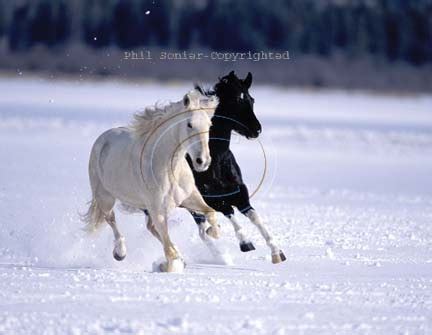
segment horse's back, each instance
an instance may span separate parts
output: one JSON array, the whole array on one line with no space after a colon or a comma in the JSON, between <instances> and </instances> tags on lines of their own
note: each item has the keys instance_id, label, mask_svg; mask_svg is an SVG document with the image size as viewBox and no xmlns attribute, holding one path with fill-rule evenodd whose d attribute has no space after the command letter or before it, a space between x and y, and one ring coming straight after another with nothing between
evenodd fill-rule
<instances>
[{"instance_id":1,"label":"horse's back","mask_svg":"<svg viewBox=\"0 0 432 335\"><path fill-rule=\"evenodd\" d=\"M127 153L128 150L130 150L133 143L133 136L131 132L128 128L122 127L117 128L113 128L106 131L99 136L95 142L93 146L92 153L98 155L100 160L104 160L113 155L118 156Z\"/></svg>"},{"instance_id":2,"label":"horse's back","mask_svg":"<svg viewBox=\"0 0 432 335\"><path fill-rule=\"evenodd\" d=\"M95 148L99 143L99 146L110 145L115 145L119 146L120 145L125 146L133 142L133 137L132 132L128 128L124 127L118 127L116 128L112 128L108 130L103 133L96 139L95 144Z\"/></svg>"}]
</instances>

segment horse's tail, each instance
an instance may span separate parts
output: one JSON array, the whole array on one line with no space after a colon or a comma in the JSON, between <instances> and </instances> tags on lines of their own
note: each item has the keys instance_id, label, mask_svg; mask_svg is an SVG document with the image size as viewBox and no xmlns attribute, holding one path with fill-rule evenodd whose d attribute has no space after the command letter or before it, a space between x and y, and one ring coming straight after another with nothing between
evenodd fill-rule
<instances>
[{"instance_id":1,"label":"horse's tail","mask_svg":"<svg viewBox=\"0 0 432 335\"><path fill-rule=\"evenodd\" d=\"M93 196L93 198L89 203L89 208L87 212L83 215L82 214L81 219L86 225L83 229L85 231L89 233L95 232L101 227L105 220L105 214L100 208L95 198Z\"/></svg>"},{"instance_id":2,"label":"horse's tail","mask_svg":"<svg viewBox=\"0 0 432 335\"><path fill-rule=\"evenodd\" d=\"M105 216L106 212L102 211L100 194L104 191L97 173L98 169L99 160L98 158L106 143L103 139L105 133L100 136L93 145L90 155L88 173L89 171L89 179L92 192L92 199L88 203L89 207L86 213L81 215L81 220L86 226L82 229L89 233L95 232L102 227L105 220Z\"/></svg>"}]
</instances>

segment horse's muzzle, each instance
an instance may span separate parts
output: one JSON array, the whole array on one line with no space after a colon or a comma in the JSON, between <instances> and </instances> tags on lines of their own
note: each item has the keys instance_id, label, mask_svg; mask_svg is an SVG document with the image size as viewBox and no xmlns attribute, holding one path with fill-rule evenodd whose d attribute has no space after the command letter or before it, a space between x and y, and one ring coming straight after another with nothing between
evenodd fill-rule
<instances>
[{"instance_id":1,"label":"horse's muzzle","mask_svg":"<svg viewBox=\"0 0 432 335\"><path fill-rule=\"evenodd\" d=\"M204 160L202 158L198 157L193 163L195 171L200 172L206 171L209 167L211 163L211 158Z\"/></svg>"}]
</instances>

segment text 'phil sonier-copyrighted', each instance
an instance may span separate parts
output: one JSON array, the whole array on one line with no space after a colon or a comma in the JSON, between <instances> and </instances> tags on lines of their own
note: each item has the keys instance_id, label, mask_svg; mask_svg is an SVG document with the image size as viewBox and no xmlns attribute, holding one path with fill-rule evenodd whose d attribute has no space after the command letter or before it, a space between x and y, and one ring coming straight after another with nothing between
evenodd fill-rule
<instances>
[{"instance_id":1,"label":"text 'phil sonier-copyrighted'","mask_svg":"<svg viewBox=\"0 0 432 335\"><path fill-rule=\"evenodd\" d=\"M236 52L218 52L214 51L210 52L176 51L155 51L144 49L140 50L133 50L125 51L123 58L125 60L170 60L186 60L191 61L208 60L232 62L241 61L281 61L290 59L289 51L258 51Z\"/></svg>"}]
</instances>

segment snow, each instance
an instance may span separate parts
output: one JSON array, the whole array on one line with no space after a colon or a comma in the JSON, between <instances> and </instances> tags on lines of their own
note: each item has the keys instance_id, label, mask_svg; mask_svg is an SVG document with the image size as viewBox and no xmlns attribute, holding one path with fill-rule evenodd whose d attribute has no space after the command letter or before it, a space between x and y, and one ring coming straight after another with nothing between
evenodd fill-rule
<instances>
[{"instance_id":1,"label":"snow","mask_svg":"<svg viewBox=\"0 0 432 335\"><path fill-rule=\"evenodd\" d=\"M183 274L152 273L152 264L162 256L160 244L146 230L144 216L117 214L120 228L126 239L128 254L123 263L112 259L113 237L109 227L89 238L81 229L79 214L85 211L90 195L87 173L88 154L95 138L107 128L128 123L132 113L157 100L179 100L191 85L184 83L164 85L151 83L45 81L35 78L0 78L0 330L0 334L57 333L79 334L124 333L151 334L284 334L293 333L398 334L424 334L432 331L432 105L432 96L393 96L358 92L293 90L253 86L256 113L263 126L261 141L266 151L267 169L262 187L257 188L265 168L259 141L248 141L237 136L233 140L233 147L251 191L258 189L251 202L271 228L288 259L280 265L271 264L269 251L255 229L241 214L237 217L258 250L241 254L230 223L220 216L223 235L217 246L232 257L233 265L222 264L214 259L200 240L194 223L184 210L175 210L170 219L170 233L188 263Z\"/></svg>"}]
</instances>

